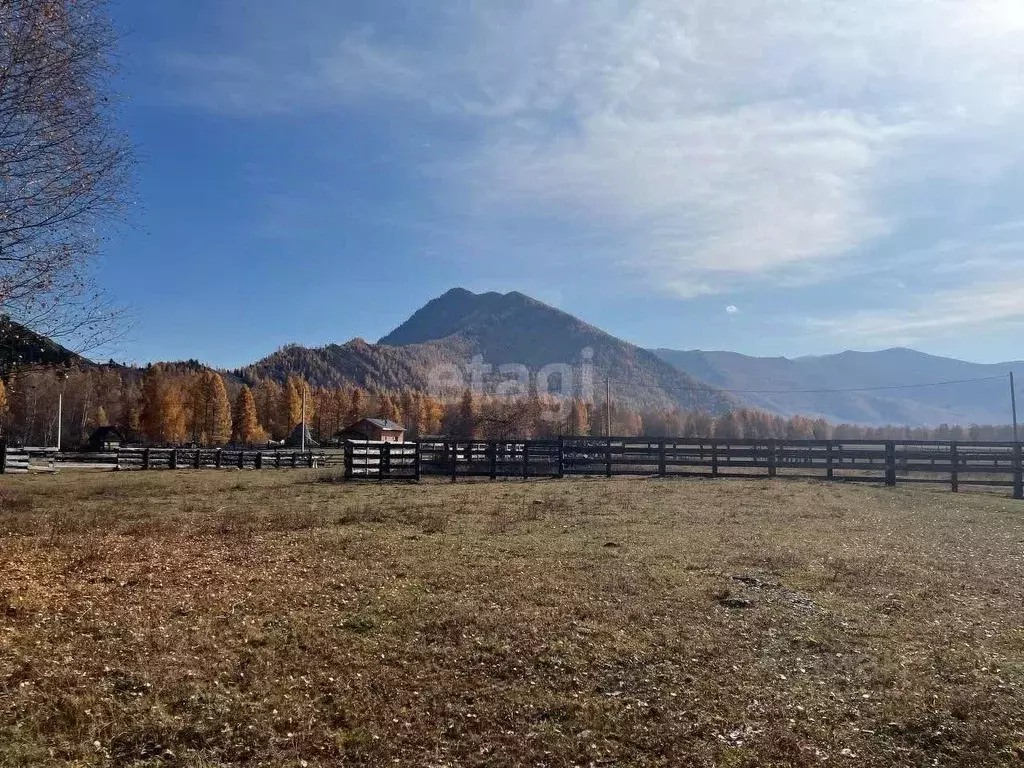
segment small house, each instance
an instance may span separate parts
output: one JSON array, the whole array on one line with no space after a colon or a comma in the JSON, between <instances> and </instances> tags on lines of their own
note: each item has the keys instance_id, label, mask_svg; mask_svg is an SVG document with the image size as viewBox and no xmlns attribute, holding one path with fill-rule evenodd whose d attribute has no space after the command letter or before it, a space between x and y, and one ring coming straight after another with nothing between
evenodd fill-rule
<instances>
[{"instance_id":1,"label":"small house","mask_svg":"<svg viewBox=\"0 0 1024 768\"><path fill-rule=\"evenodd\" d=\"M360 440L378 442L393 442L400 443L405 441L405 427L398 423L389 419L365 418L347 427L339 436L342 440Z\"/></svg>"},{"instance_id":2,"label":"small house","mask_svg":"<svg viewBox=\"0 0 1024 768\"><path fill-rule=\"evenodd\" d=\"M91 435L88 440L88 449L91 451L101 452L118 450L126 441L122 433L116 428L112 426L103 426L96 429Z\"/></svg>"}]
</instances>

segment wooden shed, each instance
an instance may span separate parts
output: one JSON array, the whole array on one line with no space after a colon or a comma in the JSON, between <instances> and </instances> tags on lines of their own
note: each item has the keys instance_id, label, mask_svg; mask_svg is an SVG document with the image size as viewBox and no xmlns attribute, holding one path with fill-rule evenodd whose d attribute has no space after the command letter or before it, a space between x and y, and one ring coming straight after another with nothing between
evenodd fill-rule
<instances>
[{"instance_id":1,"label":"wooden shed","mask_svg":"<svg viewBox=\"0 0 1024 768\"><path fill-rule=\"evenodd\" d=\"M389 419L365 418L347 427L339 436L342 440L365 440L379 442L405 442L405 427L398 423Z\"/></svg>"},{"instance_id":2,"label":"wooden shed","mask_svg":"<svg viewBox=\"0 0 1024 768\"><path fill-rule=\"evenodd\" d=\"M88 450L100 452L117 450L126 442L122 433L116 428L112 426L103 426L96 429L91 435L88 440Z\"/></svg>"}]
</instances>

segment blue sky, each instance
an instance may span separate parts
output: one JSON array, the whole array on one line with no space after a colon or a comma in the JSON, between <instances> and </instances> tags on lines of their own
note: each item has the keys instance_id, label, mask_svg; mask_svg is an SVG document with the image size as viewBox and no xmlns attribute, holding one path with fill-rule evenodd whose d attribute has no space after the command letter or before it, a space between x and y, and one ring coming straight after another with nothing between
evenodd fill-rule
<instances>
[{"instance_id":1,"label":"blue sky","mask_svg":"<svg viewBox=\"0 0 1024 768\"><path fill-rule=\"evenodd\" d=\"M105 249L99 273L114 298L132 306L137 321L131 339L112 351L119 360L198 358L224 367L245 364L293 341L312 345L381 336L429 299L458 284L473 290L522 290L638 344L790 356L903 345L984 362L1024 358L1017 341L1024 326L1024 143L1024 5L1017 0L640 0L453 0L441 4L376 0L179 0L173 3L116 0L112 12L122 31L123 125L138 147L137 204Z\"/></svg>"}]
</instances>

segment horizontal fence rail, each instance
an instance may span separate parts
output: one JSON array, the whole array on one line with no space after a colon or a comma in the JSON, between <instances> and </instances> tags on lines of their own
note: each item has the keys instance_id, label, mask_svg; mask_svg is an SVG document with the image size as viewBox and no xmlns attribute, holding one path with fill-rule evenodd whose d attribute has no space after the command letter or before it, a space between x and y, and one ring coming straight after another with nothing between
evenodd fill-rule
<instances>
[{"instance_id":1,"label":"horizontal fence rail","mask_svg":"<svg viewBox=\"0 0 1024 768\"><path fill-rule=\"evenodd\" d=\"M348 480L419 479L424 476L459 478L559 478L569 476L625 476L740 478L783 477L883 483L889 487L901 483L947 483L954 492L962 486L1012 487L1014 499L1024 498L1021 443L852 440L776 440L602 438L567 437L556 440L483 441L473 440L422 441L417 443L350 442L345 449L345 473Z\"/></svg>"}]
</instances>

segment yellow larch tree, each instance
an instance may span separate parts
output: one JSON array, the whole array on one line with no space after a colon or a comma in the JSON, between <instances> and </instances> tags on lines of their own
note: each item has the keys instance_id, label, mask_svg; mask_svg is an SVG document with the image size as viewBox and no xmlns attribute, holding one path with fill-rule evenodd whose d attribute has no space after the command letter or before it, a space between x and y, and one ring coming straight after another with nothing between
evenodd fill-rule
<instances>
[{"instance_id":1,"label":"yellow larch tree","mask_svg":"<svg viewBox=\"0 0 1024 768\"><path fill-rule=\"evenodd\" d=\"M143 402L140 421L144 435L150 442L165 443L181 443L186 437L186 421L181 386L181 380L168 377L160 367L155 365L148 368L143 378L142 393Z\"/></svg>"},{"instance_id":2,"label":"yellow larch tree","mask_svg":"<svg viewBox=\"0 0 1024 768\"><path fill-rule=\"evenodd\" d=\"M188 417L193 441L198 443L218 445L226 443L231 437L232 426L231 413L231 406L222 377L213 370L204 370L190 377L187 384L187 401Z\"/></svg>"},{"instance_id":3,"label":"yellow larch tree","mask_svg":"<svg viewBox=\"0 0 1024 768\"><path fill-rule=\"evenodd\" d=\"M346 426L350 426L367 415L363 412L366 407L366 400L365 395L362 389L358 387L353 387L349 400L349 409L346 421Z\"/></svg>"},{"instance_id":4,"label":"yellow larch tree","mask_svg":"<svg viewBox=\"0 0 1024 768\"><path fill-rule=\"evenodd\" d=\"M277 425L280 431L281 437L287 437L300 422L302 418L302 401L299 378L289 376L281 391L278 409Z\"/></svg>"},{"instance_id":5,"label":"yellow larch tree","mask_svg":"<svg viewBox=\"0 0 1024 768\"><path fill-rule=\"evenodd\" d=\"M259 424L255 399L252 392L248 386L243 386L239 392L235 402L233 418L233 441L247 445L258 442L263 435L263 431Z\"/></svg>"},{"instance_id":6,"label":"yellow larch tree","mask_svg":"<svg viewBox=\"0 0 1024 768\"><path fill-rule=\"evenodd\" d=\"M285 436L284 430L288 428L279 424L278 414L282 388L277 382L266 378L258 383L253 393L256 405L259 424L275 439L281 439Z\"/></svg>"}]
</instances>

